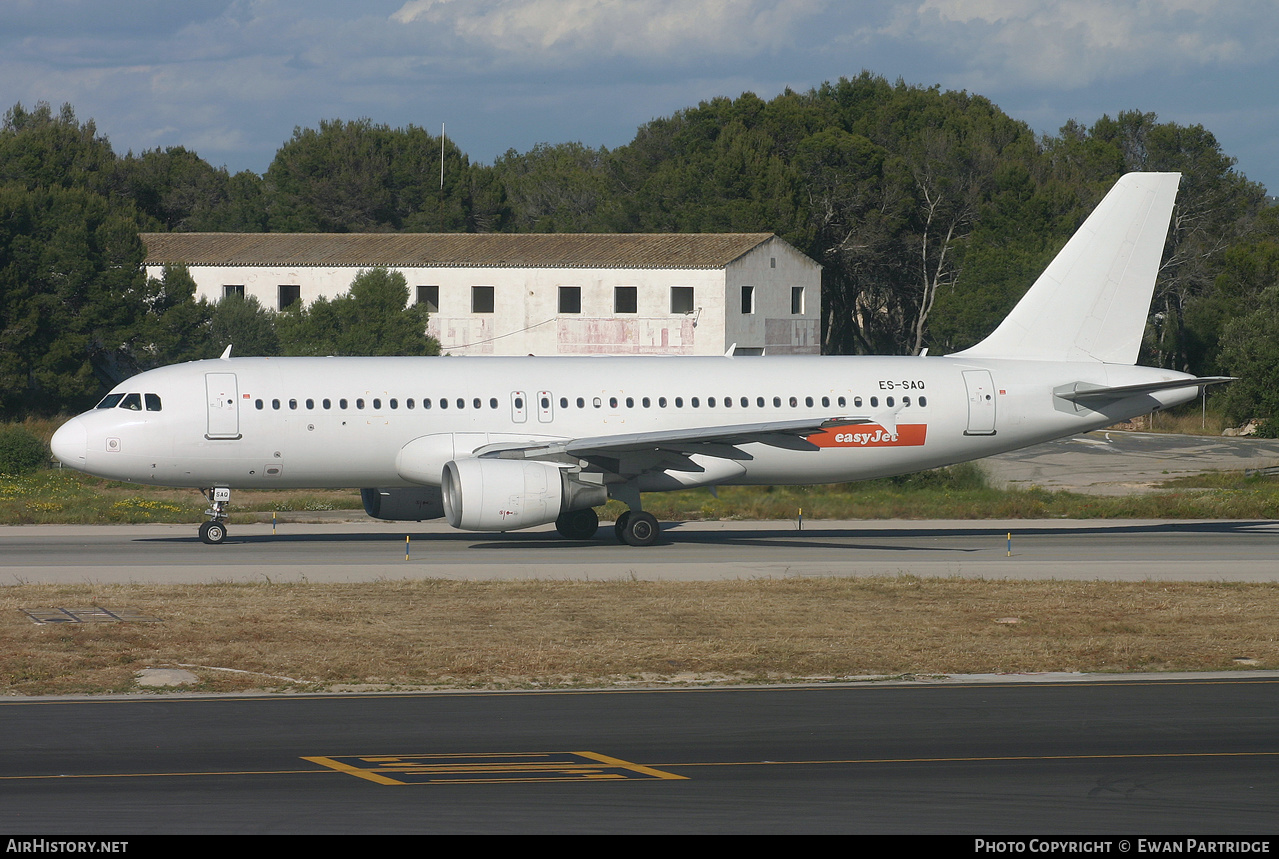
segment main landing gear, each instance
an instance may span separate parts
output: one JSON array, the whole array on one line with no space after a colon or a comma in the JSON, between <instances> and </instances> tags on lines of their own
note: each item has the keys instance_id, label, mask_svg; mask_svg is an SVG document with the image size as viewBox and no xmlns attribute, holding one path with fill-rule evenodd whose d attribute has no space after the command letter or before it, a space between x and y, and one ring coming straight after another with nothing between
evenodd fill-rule
<instances>
[{"instance_id":1,"label":"main landing gear","mask_svg":"<svg viewBox=\"0 0 1279 859\"><path fill-rule=\"evenodd\" d=\"M660 527L655 517L640 510L627 510L618 516L614 526L614 532L617 542L633 546L648 546L655 543L660 534ZM556 529L561 537L571 540L589 540L597 533L600 519L593 508L562 513L556 520Z\"/></svg>"},{"instance_id":2,"label":"main landing gear","mask_svg":"<svg viewBox=\"0 0 1279 859\"><path fill-rule=\"evenodd\" d=\"M628 510L619 515L614 526L614 533L618 542L633 546L648 546L655 543L660 534L660 527L655 517L651 514L638 510Z\"/></svg>"},{"instance_id":3,"label":"main landing gear","mask_svg":"<svg viewBox=\"0 0 1279 859\"><path fill-rule=\"evenodd\" d=\"M618 516L614 525L614 535L619 543L638 547L654 545L660 535L660 527L654 515L642 511L640 492L632 485L610 486L610 496L626 504L629 509Z\"/></svg>"},{"instance_id":4,"label":"main landing gear","mask_svg":"<svg viewBox=\"0 0 1279 859\"><path fill-rule=\"evenodd\" d=\"M214 488L202 490L211 507L204 512L212 518L200 525L199 534L201 541L207 544L214 545L222 543L227 535L226 521L227 517L226 508L230 500L230 488Z\"/></svg>"}]
</instances>

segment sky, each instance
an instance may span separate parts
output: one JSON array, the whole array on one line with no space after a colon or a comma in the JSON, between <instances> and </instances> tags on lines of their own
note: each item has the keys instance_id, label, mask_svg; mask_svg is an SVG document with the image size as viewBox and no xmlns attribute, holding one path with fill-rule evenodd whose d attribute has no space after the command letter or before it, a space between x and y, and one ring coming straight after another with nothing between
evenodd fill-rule
<instances>
[{"instance_id":1,"label":"sky","mask_svg":"<svg viewBox=\"0 0 1279 859\"><path fill-rule=\"evenodd\" d=\"M394 127L416 125L447 136L475 162L489 163L510 149L525 152L540 142L616 147L632 140L639 125L711 98L753 92L767 101L788 87L799 92L866 70L891 80L980 94L1040 133L1055 133L1070 118L1087 123L1134 108L1183 125L1201 124L1215 135L1240 172L1279 194L1279 7L1271 0L360 0L0 0L0 106L70 103L81 120L93 119L118 153L182 145L217 166L262 173L296 127L317 127L321 119L367 119Z\"/></svg>"}]
</instances>

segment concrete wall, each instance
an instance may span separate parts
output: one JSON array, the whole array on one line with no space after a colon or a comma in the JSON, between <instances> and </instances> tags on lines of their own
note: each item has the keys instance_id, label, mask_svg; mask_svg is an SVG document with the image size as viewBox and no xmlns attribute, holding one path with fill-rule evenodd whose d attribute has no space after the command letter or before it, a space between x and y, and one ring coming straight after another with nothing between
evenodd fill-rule
<instances>
[{"instance_id":1,"label":"concrete wall","mask_svg":"<svg viewBox=\"0 0 1279 859\"><path fill-rule=\"evenodd\" d=\"M771 354L815 354L819 353L820 266L775 237L723 269L598 269L409 267L396 269L405 275L413 302L420 286L438 286L440 308L432 316L427 330L440 341L442 350L453 354L527 355L645 354L719 355L735 342L741 350ZM359 269L351 267L192 266L189 270L197 285L197 296L218 302L228 285L243 286L245 296L255 296L266 308L279 309L279 286L297 285L301 301L308 304L321 296L332 299L345 293ZM492 313L472 313L473 286L493 286L494 304ZM559 313L560 286L581 288L581 313ZM671 287L693 288L693 310L687 314L671 312ZM614 306L616 287L636 287L636 313L616 313ZM754 313L741 313L741 286L754 286ZM805 288L804 313L791 314L792 286ZM160 277L160 267L148 267L148 276Z\"/></svg>"}]
</instances>

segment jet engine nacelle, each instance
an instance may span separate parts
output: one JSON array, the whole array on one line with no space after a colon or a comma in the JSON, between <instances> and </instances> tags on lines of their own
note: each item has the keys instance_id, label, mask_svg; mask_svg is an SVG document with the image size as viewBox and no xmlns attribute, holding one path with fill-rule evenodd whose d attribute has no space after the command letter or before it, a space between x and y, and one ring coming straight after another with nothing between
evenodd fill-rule
<instances>
[{"instance_id":1,"label":"jet engine nacelle","mask_svg":"<svg viewBox=\"0 0 1279 859\"><path fill-rule=\"evenodd\" d=\"M479 531L510 531L554 522L561 513L599 505L607 502L607 490L601 485L585 484L575 479L571 472L548 463L471 457L450 461L444 467L441 486L445 514L453 527Z\"/></svg>"},{"instance_id":2,"label":"jet engine nacelle","mask_svg":"<svg viewBox=\"0 0 1279 859\"><path fill-rule=\"evenodd\" d=\"M438 518L444 515L443 492L437 487L413 488L361 488L361 497L366 514L373 518L394 521L419 521Z\"/></svg>"}]
</instances>

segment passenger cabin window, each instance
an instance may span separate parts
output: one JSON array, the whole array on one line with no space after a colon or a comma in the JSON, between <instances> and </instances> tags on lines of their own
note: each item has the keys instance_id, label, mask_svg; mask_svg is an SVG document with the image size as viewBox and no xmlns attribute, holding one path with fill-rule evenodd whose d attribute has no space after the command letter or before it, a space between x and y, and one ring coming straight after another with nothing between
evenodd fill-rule
<instances>
[{"instance_id":1,"label":"passenger cabin window","mask_svg":"<svg viewBox=\"0 0 1279 859\"><path fill-rule=\"evenodd\" d=\"M581 287L577 286L560 286L558 289L558 312L561 314L580 314L582 311L581 292Z\"/></svg>"},{"instance_id":2,"label":"passenger cabin window","mask_svg":"<svg viewBox=\"0 0 1279 859\"><path fill-rule=\"evenodd\" d=\"M472 289L471 313L494 313L495 299L494 293L496 289L492 286L473 286Z\"/></svg>"},{"instance_id":3,"label":"passenger cabin window","mask_svg":"<svg viewBox=\"0 0 1279 859\"><path fill-rule=\"evenodd\" d=\"M638 307L637 287L633 286L616 286L615 290L614 313L620 313L633 314L637 313Z\"/></svg>"},{"instance_id":4,"label":"passenger cabin window","mask_svg":"<svg viewBox=\"0 0 1279 859\"><path fill-rule=\"evenodd\" d=\"M280 285L278 288L278 310L284 310L296 303L300 302L300 285Z\"/></svg>"},{"instance_id":5,"label":"passenger cabin window","mask_svg":"<svg viewBox=\"0 0 1279 859\"><path fill-rule=\"evenodd\" d=\"M418 285L416 289L417 304L425 306L429 313L438 313L439 309L439 285Z\"/></svg>"}]
</instances>

